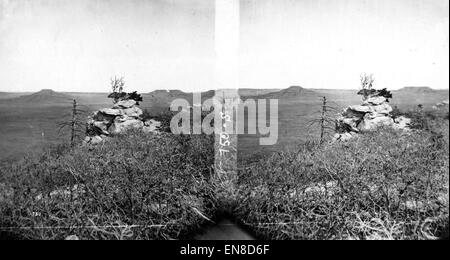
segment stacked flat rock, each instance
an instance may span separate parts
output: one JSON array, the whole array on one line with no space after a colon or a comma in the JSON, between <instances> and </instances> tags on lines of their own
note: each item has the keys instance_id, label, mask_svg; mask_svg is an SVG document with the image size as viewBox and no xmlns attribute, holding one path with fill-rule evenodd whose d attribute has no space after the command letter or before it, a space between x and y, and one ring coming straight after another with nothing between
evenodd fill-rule
<instances>
[{"instance_id":1,"label":"stacked flat rock","mask_svg":"<svg viewBox=\"0 0 450 260\"><path fill-rule=\"evenodd\" d=\"M361 132L375 130L381 126L386 126L398 129L407 129L412 120L401 116L394 119L391 114L393 110L389 103L388 97L383 96L378 92L371 94L361 105L355 105L345 108L343 112L337 120L337 132L332 141L337 141L339 140L344 141L348 140Z\"/></svg>"},{"instance_id":2,"label":"stacked flat rock","mask_svg":"<svg viewBox=\"0 0 450 260\"><path fill-rule=\"evenodd\" d=\"M129 99L131 100L123 100L118 102L111 108L105 108L95 112L88 119L86 132L86 136L84 143L96 144L100 143L106 139L112 134L119 134L131 129L139 129L146 133L158 133L161 123L155 120L151 119L144 122L142 118L143 112L138 106L137 101Z\"/></svg>"}]
</instances>

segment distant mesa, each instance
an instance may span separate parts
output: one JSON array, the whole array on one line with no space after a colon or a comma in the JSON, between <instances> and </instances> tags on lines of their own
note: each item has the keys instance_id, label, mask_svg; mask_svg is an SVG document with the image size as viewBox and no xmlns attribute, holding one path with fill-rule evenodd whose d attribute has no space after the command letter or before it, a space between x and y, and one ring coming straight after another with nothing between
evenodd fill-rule
<instances>
[{"instance_id":1,"label":"distant mesa","mask_svg":"<svg viewBox=\"0 0 450 260\"><path fill-rule=\"evenodd\" d=\"M280 91L281 94L287 94L291 95L292 94L297 95L301 94L301 93L304 89L302 87L298 86L292 86L288 88Z\"/></svg>"},{"instance_id":2,"label":"distant mesa","mask_svg":"<svg viewBox=\"0 0 450 260\"><path fill-rule=\"evenodd\" d=\"M142 94L143 100L143 106L147 108L160 107L167 107L174 100L178 98L186 99L190 96L192 96L187 93L185 93L179 90L154 90L156 91L149 92L145 94Z\"/></svg>"},{"instance_id":3,"label":"distant mesa","mask_svg":"<svg viewBox=\"0 0 450 260\"><path fill-rule=\"evenodd\" d=\"M280 89L258 89L244 88L240 88L239 91L239 95L242 96L246 97L247 96L258 96L267 94L280 91Z\"/></svg>"},{"instance_id":4,"label":"distant mesa","mask_svg":"<svg viewBox=\"0 0 450 260\"><path fill-rule=\"evenodd\" d=\"M239 95L243 98L260 98L264 99L273 98L293 98L301 96L317 96L316 92L312 90L303 88L299 86L291 86L291 87L284 89L239 89ZM144 95L149 99L154 102L161 103L171 102L174 98L183 98L188 100L192 99L192 92L185 92L178 90L156 90ZM203 100L214 97L216 93L215 89L201 92L202 101Z\"/></svg>"},{"instance_id":5,"label":"distant mesa","mask_svg":"<svg viewBox=\"0 0 450 260\"><path fill-rule=\"evenodd\" d=\"M295 98L312 97L316 97L319 95L315 91L298 86L292 86L282 90L269 93L263 95L259 95L258 98L264 99L280 99L278 98L286 99Z\"/></svg>"},{"instance_id":6,"label":"distant mesa","mask_svg":"<svg viewBox=\"0 0 450 260\"><path fill-rule=\"evenodd\" d=\"M192 103L193 96L193 92L184 92L180 90L156 90L144 95L144 102L148 102L149 105L160 104L170 104L173 100L178 99L183 99L188 100L188 102ZM213 90L208 90L210 91L201 92L201 96L202 100L203 101L209 98L211 98L215 95L215 91Z\"/></svg>"},{"instance_id":7,"label":"distant mesa","mask_svg":"<svg viewBox=\"0 0 450 260\"><path fill-rule=\"evenodd\" d=\"M31 96L59 96L66 95L61 93L56 92L51 89L43 89L39 91L30 95Z\"/></svg>"},{"instance_id":8,"label":"distant mesa","mask_svg":"<svg viewBox=\"0 0 450 260\"><path fill-rule=\"evenodd\" d=\"M10 99L9 100L9 101L20 104L55 104L68 103L72 101L73 97L69 95L53 91L54 90L48 89L42 89L41 91L28 95L26 95Z\"/></svg>"},{"instance_id":9,"label":"distant mesa","mask_svg":"<svg viewBox=\"0 0 450 260\"><path fill-rule=\"evenodd\" d=\"M51 89L43 89L40 91L36 93L43 93L50 94L57 93Z\"/></svg>"},{"instance_id":10,"label":"distant mesa","mask_svg":"<svg viewBox=\"0 0 450 260\"><path fill-rule=\"evenodd\" d=\"M430 87L426 86L408 86L401 88L396 91L401 92L418 93L431 93L436 91Z\"/></svg>"}]
</instances>

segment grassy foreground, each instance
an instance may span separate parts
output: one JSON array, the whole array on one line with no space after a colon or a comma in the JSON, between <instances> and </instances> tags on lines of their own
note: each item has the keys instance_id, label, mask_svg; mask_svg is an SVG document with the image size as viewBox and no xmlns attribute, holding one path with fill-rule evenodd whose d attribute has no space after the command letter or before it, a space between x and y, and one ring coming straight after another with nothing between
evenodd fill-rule
<instances>
[{"instance_id":1,"label":"grassy foreground","mask_svg":"<svg viewBox=\"0 0 450 260\"><path fill-rule=\"evenodd\" d=\"M362 135L346 143L318 144L313 142L303 145L296 151L277 152L267 157L248 164L239 170L238 186L226 193L214 174L214 136L178 136L167 133L152 135L134 132L114 137L102 144L93 147L77 146L57 146L39 155L33 155L13 164L5 164L0 167L0 239L63 239L76 236L80 239L180 239L187 238L219 211L230 214L251 229L259 238L270 239L433 239L448 236L449 206L449 119L421 114L412 114L414 130L407 132L384 129ZM230 204L232 213L227 211Z\"/></svg>"},{"instance_id":2,"label":"grassy foreground","mask_svg":"<svg viewBox=\"0 0 450 260\"><path fill-rule=\"evenodd\" d=\"M363 135L346 143L340 143L319 145L312 143L304 145L296 152L279 152L251 165L240 171L239 176L240 201L234 210L234 214L260 237L266 239L433 239L448 236L449 206L449 132L448 120L427 120L427 130L419 129L406 133L385 129Z\"/></svg>"},{"instance_id":3,"label":"grassy foreground","mask_svg":"<svg viewBox=\"0 0 450 260\"><path fill-rule=\"evenodd\" d=\"M147 135L136 132L130 132L125 136L116 136L103 144L93 147L78 146L73 148L62 146L51 149L39 156L31 156L16 164L2 166L0 172L0 234L2 238L31 239L62 239L75 235L81 239L171 239L182 238L208 220L204 217L214 211L214 195L208 183L214 158L213 138L202 136L175 136L163 133L159 135Z\"/></svg>"}]
</instances>

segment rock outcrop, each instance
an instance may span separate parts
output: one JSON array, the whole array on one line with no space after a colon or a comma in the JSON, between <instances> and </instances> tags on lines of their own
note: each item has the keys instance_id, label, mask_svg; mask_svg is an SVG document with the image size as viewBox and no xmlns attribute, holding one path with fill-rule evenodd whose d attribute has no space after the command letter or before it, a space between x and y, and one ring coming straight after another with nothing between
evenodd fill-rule
<instances>
[{"instance_id":1,"label":"rock outcrop","mask_svg":"<svg viewBox=\"0 0 450 260\"><path fill-rule=\"evenodd\" d=\"M447 110L448 112L449 108L449 100L444 100L446 101L443 101L439 103L438 103L432 107L435 110Z\"/></svg>"},{"instance_id":2,"label":"rock outcrop","mask_svg":"<svg viewBox=\"0 0 450 260\"><path fill-rule=\"evenodd\" d=\"M361 132L375 130L381 126L386 126L404 130L408 129L411 120L402 116L395 118L390 113L394 110L389 104L390 93L384 90L382 91L374 91L365 99L361 105L355 105L345 108L342 114L338 118L336 124L336 133L332 141L345 141L350 139Z\"/></svg>"},{"instance_id":3,"label":"rock outcrop","mask_svg":"<svg viewBox=\"0 0 450 260\"><path fill-rule=\"evenodd\" d=\"M158 133L161 123L152 119L144 121L142 117L143 111L138 107L138 103L134 100L130 99L122 100L114 104L112 108L105 108L95 112L88 119L86 133L86 137L84 141L85 144L97 144L102 142L108 138L111 134L119 134L131 129L139 129L146 133Z\"/></svg>"}]
</instances>

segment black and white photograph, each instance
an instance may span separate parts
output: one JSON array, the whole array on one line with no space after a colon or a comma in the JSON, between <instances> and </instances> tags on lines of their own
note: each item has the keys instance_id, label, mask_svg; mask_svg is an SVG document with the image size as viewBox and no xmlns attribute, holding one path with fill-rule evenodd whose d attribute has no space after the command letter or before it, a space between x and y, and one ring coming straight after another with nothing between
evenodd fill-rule
<instances>
[{"instance_id":1,"label":"black and white photograph","mask_svg":"<svg viewBox=\"0 0 450 260\"><path fill-rule=\"evenodd\" d=\"M176 240L178 244L170 252L177 256L260 255L279 254L269 241L303 240L449 240L449 0L0 0L0 240ZM212 246L197 246L203 241Z\"/></svg>"}]
</instances>

